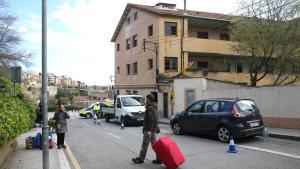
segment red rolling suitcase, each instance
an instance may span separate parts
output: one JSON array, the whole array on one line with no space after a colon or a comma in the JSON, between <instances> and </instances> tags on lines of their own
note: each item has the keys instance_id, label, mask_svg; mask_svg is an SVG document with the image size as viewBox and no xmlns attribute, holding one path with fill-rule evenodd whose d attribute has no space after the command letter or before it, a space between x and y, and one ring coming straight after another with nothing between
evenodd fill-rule
<instances>
[{"instance_id":1,"label":"red rolling suitcase","mask_svg":"<svg viewBox=\"0 0 300 169\"><path fill-rule=\"evenodd\" d=\"M168 169L175 169L185 161L185 160L182 154L177 145L171 138L166 136L167 137L162 137L153 144L152 147L153 149L166 167Z\"/></svg>"}]
</instances>

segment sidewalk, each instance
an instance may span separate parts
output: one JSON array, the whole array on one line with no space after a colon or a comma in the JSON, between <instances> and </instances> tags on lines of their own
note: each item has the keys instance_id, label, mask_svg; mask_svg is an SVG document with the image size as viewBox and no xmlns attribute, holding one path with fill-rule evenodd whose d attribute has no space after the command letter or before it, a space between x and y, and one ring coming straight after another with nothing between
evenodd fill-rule
<instances>
[{"instance_id":1,"label":"sidewalk","mask_svg":"<svg viewBox=\"0 0 300 169\"><path fill-rule=\"evenodd\" d=\"M18 146L15 151L12 152L6 159L6 160L1 167L1 169L39 169L43 168L42 154L42 150L38 149L26 149L25 146L25 138L29 136L35 136L37 132L41 132L41 128L34 128L29 131L29 132L22 134L17 138L18 144ZM49 149L49 169L71 169L71 168L68 161L63 149L58 150L56 147L56 134L53 134L53 141L54 145L52 149Z\"/></svg>"},{"instance_id":2,"label":"sidewalk","mask_svg":"<svg viewBox=\"0 0 300 169\"><path fill-rule=\"evenodd\" d=\"M272 128L268 127L269 135L270 137L277 138L292 140L296 141L300 141L300 129L292 129L276 128ZM169 125L170 119L166 118L160 118L159 121L161 124L165 124Z\"/></svg>"}]
</instances>

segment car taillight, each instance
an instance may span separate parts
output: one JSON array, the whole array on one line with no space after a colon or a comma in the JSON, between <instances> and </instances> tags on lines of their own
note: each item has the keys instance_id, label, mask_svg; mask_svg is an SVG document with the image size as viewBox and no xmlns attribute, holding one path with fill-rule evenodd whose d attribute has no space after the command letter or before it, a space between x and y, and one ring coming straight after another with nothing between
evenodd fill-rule
<instances>
[{"instance_id":1,"label":"car taillight","mask_svg":"<svg viewBox=\"0 0 300 169\"><path fill-rule=\"evenodd\" d=\"M240 113L237 109L235 104L232 109L232 115L235 117L245 117L246 115L242 113Z\"/></svg>"}]
</instances>

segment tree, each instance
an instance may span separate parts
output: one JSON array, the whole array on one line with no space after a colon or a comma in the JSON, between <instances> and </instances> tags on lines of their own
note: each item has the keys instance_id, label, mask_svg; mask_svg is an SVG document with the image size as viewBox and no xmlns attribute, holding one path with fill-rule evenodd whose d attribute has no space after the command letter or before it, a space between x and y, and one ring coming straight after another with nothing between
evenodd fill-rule
<instances>
[{"instance_id":1,"label":"tree","mask_svg":"<svg viewBox=\"0 0 300 169\"><path fill-rule=\"evenodd\" d=\"M9 14L6 10L7 6L6 1L2 0L0 0L0 68L5 69L6 69L13 65L22 64L26 66L29 66L31 62L30 63L31 54L19 48L19 46L22 41L22 40L19 34L16 29L15 24L17 19L16 17Z\"/></svg>"},{"instance_id":2,"label":"tree","mask_svg":"<svg viewBox=\"0 0 300 169\"><path fill-rule=\"evenodd\" d=\"M258 82L264 78L270 71L271 73L274 69L277 74L277 77L273 85L292 83L296 80L297 76L295 75L293 79L290 78L294 70L298 69L300 65L298 61L300 54L300 30L299 32L300 25L299 18L300 4L299 0L260 0L257 2L251 1L251 3L241 2L240 12L241 11L245 12L240 16L234 17L231 27L233 41L240 42L233 46L234 50L238 51L240 54L248 56L248 62L251 86L256 86ZM283 79L282 76L286 76Z\"/></svg>"}]
</instances>

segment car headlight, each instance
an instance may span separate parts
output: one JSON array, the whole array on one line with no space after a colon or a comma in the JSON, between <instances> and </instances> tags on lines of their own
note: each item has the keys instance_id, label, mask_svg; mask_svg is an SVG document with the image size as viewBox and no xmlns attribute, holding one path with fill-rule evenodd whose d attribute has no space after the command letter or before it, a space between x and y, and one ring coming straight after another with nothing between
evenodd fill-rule
<instances>
[{"instance_id":1,"label":"car headlight","mask_svg":"<svg viewBox=\"0 0 300 169\"><path fill-rule=\"evenodd\" d=\"M134 115L130 112L127 114L132 117Z\"/></svg>"}]
</instances>

